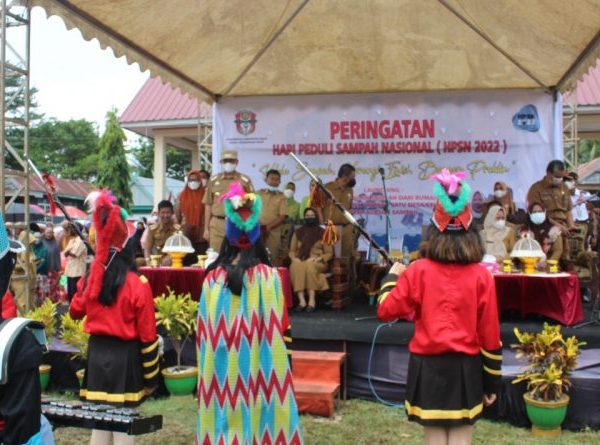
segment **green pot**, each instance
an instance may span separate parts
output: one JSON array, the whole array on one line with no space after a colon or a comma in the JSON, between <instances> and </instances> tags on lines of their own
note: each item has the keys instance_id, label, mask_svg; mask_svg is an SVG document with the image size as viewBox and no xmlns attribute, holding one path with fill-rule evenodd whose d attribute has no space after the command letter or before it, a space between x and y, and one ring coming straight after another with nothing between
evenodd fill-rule
<instances>
[{"instance_id":1,"label":"green pot","mask_svg":"<svg viewBox=\"0 0 600 445\"><path fill-rule=\"evenodd\" d=\"M561 425L565 418L569 400L569 398L565 393L559 401L542 401L533 399L529 392L523 395L525 401L527 414L532 424L532 433L534 436L551 438L559 437L561 433Z\"/></svg>"},{"instance_id":2,"label":"green pot","mask_svg":"<svg viewBox=\"0 0 600 445\"><path fill-rule=\"evenodd\" d=\"M197 373L197 367L182 366L180 367L171 367L163 370L162 372L167 390L173 395L177 396L184 395L188 395L192 394L196 387L198 378Z\"/></svg>"},{"instance_id":3,"label":"green pot","mask_svg":"<svg viewBox=\"0 0 600 445\"><path fill-rule=\"evenodd\" d=\"M85 369L81 369L77 371L76 372L76 376L78 380L80 388L81 386L82 388L83 382L85 371Z\"/></svg>"},{"instance_id":4,"label":"green pot","mask_svg":"<svg viewBox=\"0 0 600 445\"><path fill-rule=\"evenodd\" d=\"M43 364L39 366L39 375L41 387L42 391L45 391L48 386L50 378L51 369L51 365Z\"/></svg>"}]
</instances>

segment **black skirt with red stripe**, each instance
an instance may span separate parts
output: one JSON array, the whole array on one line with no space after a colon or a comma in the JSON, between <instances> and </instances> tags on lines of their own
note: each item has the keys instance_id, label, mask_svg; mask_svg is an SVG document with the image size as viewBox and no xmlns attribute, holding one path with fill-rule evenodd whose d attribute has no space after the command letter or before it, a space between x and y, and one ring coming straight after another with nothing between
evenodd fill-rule
<instances>
[{"instance_id":1,"label":"black skirt with red stripe","mask_svg":"<svg viewBox=\"0 0 600 445\"><path fill-rule=\"evenodd\" d=\"M474 424L481 415L483 410L483 370L480 355L469 355L457 353L450 353L439 355L422 355L410 353L405 406L409 420L417 422L424 426L434 426L449 427Z\"/></svg>"},{"instance_id":2,"label":"black skirt with red stripe","mask_svg":"<svg viewBox=\"0 0 600 445\"><path fill-rule=\"evenodd\" d=\"M142 361L141 344L140 340L122 340L116 337L91 335L89 343L88 359L80 395L81 399L92 402L105 403L121 406L137 406L145 400L144 390L144 382Z\"/></svg>"}]
</instances>

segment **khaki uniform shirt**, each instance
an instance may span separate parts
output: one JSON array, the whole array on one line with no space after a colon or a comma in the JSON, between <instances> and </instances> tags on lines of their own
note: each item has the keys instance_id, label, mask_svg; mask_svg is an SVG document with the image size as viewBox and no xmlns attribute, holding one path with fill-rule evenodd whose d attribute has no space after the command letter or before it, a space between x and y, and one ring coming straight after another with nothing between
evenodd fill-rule
<instances>
[{"instance_id":1,"label":"khaki uniform shirt","mask_svg":"<svg viewBox=\"0 0 600 445\"><path fill-rule=\"evenodd\" d=\"M533 184L529 190L527 197L528 205L535 203L539 203L545 207L547 215L549 218L563 223L567 221L567 214L571 211L572 207L570 192L563 182L557 187L553 187L548 180L545 178Z\"/></svg>"},{"instance_id":2,"label":"khaki uniform shirt","mask_svg":"<svg viewBox=\"0 0 600 445\"><path fill-rule=\"evenodd\" d=\"M257 193L262 199L262 209L260 215L260 224L265 226L269 224L279 217L288 215L288 208L287 199L281 191L272 192L266 189L262 189Z\"/></svg>"},{"instance_id":3,"label":"khaki uniform shirt","mask_svg":"<svg viewBox=\"0 0 600 445\"><path fill-rule=\"evenodd\" d=\"M177 224L173 224L168 228L163 226L159 223L150 226L145 248L146 248L150 251L152 255L160 254L165 244L166 240L180 230L180 226Z\"/></svg>"},{"instance_id":4,"label":"khaki uniform shirt","mask_svg":"<svg viewBox=\"0 0 600 445\"><path fill-rule=\"evenodd\" d=\"M203 200L204 204L210 207L211 212L211 216L224 217L225 215L224 206L219 197L228 191L230 184L239 180L247 193L255 192L251 180L246 176L237 172L229 174L221 173L212 177L209 181L207 187Z\"/></svg>"},{"instance_id":5,"label":"khaki uniform shirt","mask_svg":"<svg viewBox=\"0 0 600 445\"><path fill-rule=\"evenodd\" d=\"M325 186L333 195L340 204L348 211L350 211L352 207L353 193L353 189L349 187L344 187L340 185L335 180L325 185ZM335 206L331 200L327 199L324 211L325 220L330 219L337 225L345 225L349 223L340 210Z\"/></svg>"}]
</instances>

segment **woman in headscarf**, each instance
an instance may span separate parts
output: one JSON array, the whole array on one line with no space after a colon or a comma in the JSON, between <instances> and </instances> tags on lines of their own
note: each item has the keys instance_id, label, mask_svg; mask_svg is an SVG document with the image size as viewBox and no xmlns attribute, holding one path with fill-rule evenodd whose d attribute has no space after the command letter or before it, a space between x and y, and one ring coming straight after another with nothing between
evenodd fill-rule
<instances>
[{"instance_id":1,"label":"woman in headscarf","mask_svg":"<svg viewBox=\"0 0 600 445\"><path fill-rule=\"evenodd\" d=\"M287 310L278 271L270 266L267 252L260 239L259 215L262 203L260 196L246 193L240 183L234 181L226 194L221 195L226 215L226 232L218 258L207 268L198 310L197 354L198 360L198 425L196 443L205 445L226 443L300 445L302 441L297 407L293 391L286 341L290 340Z\"/></svg>"},{"instance_id":2,"label":"woman in headscarf","mask_svg":"<svg viewBox=\"0 0 600 445\"><path fill-rule=\"evenodd\" d=\"M528 209L528 222L523 226L522 231L531 233L546 255L546 260L560 260L563 252L563 237L562 239L560 228L551 223L547 217L545 207L539 203L532 203ZM538 263L539 268L545 268L545 261Z\"/></svg>"},{"instance_id":3,"label":"woman in headscarf","mask_svg":"<svg viewBox=\"0 0 600 445\"><path fill-rule=\"evenodd\" d=\"M205 253L207 246L207 242L202 237L204 230L204 217L205 207L203 200L209 176L208 172L201 170L191 170L188 174L186 183L181 193L179 194L175 211L175 216L178 224L182 225L182 231L187 238L189 238L197 254Z\"/></svg>"},{"instance_id":4,"label":"woman in headscarf","mask_svg":"<svg viewBox=\"0 0 600 445\"><path fill-rule=\"evenodd\" d=\"M290 257L292 261L290 267L290 274L293 290L297 294L299 303L295 311L302 311L311 312L315 310L316 302L316 291L328 290L329 286L324 274L328 269L327 263L333 258L333 247L322 243L324 229L320 226L316 211L309 207L304 211L304 224L296 230L291 240ZM305 297L307 291L309 300L307 305Z\"/></svg>"},{"instance_id":5,"label":"woman in headscarf","mask_svg":"<svg viewBox=\"0 0 600 445\"><path fill-rule=\"evenodd\" d=\"M497 205L504 209L506 221L510 224L522 224L523 221L519 220L517 207L513 199L513 193L511 188L506 183L499 181L494 184L493 198L486 204L486 210L483 216L486 217L489 210L492 206Z\"/></svg>"},{"instance_id":6,"label":"woman in headscarf","mask_svg":"<svg viewBox=\"0 0 600 445\"><path fill-rule=\"evenodd\" d=\"M498 205L492 205L489 209L484 222L484 229L480 232L485 248L485 254L496 257L497 262L501 263L505 258L509 256L516 242L516 234L512 228L506 226L506 213L504 209Z\"/></svg>"}]
</instances>

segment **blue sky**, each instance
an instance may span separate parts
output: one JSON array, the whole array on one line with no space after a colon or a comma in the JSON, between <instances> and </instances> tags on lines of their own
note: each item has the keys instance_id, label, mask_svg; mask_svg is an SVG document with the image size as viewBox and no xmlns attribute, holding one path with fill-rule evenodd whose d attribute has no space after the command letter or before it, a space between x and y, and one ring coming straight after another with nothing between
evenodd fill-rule
<instances>
[{"instance_id":1,"label":"blue sky","mask_svg":"<svg viewBox=\"0 0 600 445\"><path fill-rule=\"evenodd\" d=\"M31 63L31 85L39 90L36 96L40 111L48 116L62 120L75 119L85 119L97 122L102 129L105 114L113 105L121 113L126 107L149 76L149 72L141 72L138 64L128 65L125 58L116 59L111 49L102 50L96 40L86 42L78 30L67 31L63 21L55 16L47 18L44 10L37 7L32 10L30 65Z\"/></svg>"}]
</instances>

